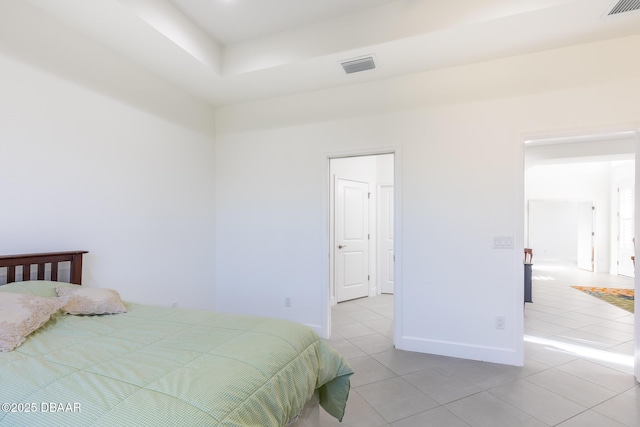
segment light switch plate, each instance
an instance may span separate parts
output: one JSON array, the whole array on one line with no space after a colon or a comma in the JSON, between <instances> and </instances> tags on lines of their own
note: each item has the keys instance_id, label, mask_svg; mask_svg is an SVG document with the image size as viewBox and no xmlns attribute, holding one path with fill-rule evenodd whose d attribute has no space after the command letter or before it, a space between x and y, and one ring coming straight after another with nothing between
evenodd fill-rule
<instances>
[{"instance_id":1,"label":"light switch plate","mask_svg":"<svg viewBox=\"0 0 640 427\"><path fill-rule=\"evenodd\" d=\"M493 247L497 249L511 249L515 246L513 244L513 240L514 240L512 236L495 236L494 238L494 242Z\"/></svg>"}]
</instances>

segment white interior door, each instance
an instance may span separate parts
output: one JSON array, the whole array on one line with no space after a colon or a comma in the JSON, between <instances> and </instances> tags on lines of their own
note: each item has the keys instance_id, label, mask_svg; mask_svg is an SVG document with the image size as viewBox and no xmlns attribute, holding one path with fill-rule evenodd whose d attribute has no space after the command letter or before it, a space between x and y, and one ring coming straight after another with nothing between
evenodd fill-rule
<instances>
[{"instance_id":1,"label":"white interior door","mask_svg":"<svg viewBox=\"0 0 640 427\"><path fill-rule=\"evenodd\" d=\"M379 280L381 288L381 293L394 294L394 190L393 185L386 185L380 187L380 198L379 196L380 211L379 224L380 222L379 247L379 263L380 267Z\"/></svg>"},{"instance_id":2,"label":"white interior door","mask_svg":"<svg viewBox=\"0 0 640 427\"><path fill-rule=\"evenodd\" d=\"M631 277L634 277L634 264L631 257L635 255L634 240L634 189L632 183L626 183L619 186L618 191L618 274Z\"/></svg>"},{"instance_id":3,"label":"white interior door","mask_svg":"<svg viewBox=\"0 0 640 427\"><path fill-rule=\"evenodd\" d=\"M369 183L336 178L335 197L335 268L336 300L340 302L357 298L368 296L369 290Z\"/></svg>"}]
</instances>

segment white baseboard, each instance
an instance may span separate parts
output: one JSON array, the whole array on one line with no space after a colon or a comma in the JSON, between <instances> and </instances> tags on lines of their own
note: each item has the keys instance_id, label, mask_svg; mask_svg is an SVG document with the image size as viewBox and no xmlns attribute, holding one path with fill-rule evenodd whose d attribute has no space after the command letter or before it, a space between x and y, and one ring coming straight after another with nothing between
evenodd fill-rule
<instances>
[{"instance_id":1,"label":"white baseboard","mask_svg":"<svg viewBox=\"0 0 640 427\"><path fill-rule=\"evenodd\" d=\"M402 350L418 352L487 362L517 366L523 366L524 361L522 353L519 355L514 349L484 346L455 342L432 340L414 337L405 337L396 340L396 347Z\"/></svg>"}]
</instances>

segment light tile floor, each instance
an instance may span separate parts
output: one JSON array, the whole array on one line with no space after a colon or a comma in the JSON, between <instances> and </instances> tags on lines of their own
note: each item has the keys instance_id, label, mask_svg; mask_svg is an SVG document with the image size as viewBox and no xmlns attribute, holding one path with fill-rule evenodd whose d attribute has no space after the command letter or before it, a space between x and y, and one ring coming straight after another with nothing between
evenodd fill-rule
<instances>
[{"instance_id":1,"label":"light tile floor","mask_svg":"<svg viewBox=\"0 0 640 427\"><path fill-rule=\"evenodd\" d=\"M393 317L393 296L384 295L341 303L334 307L332 313L333 337L327 341L347 358L355 371L345 417L342 424L321 410L321 426L454 427L462 426L495 427L553 426L570 427L609 427L640 426L640 387L632 376L633 333L634 315L570 287L570 285L603 286L633 288L633 279L605 274L596 274L552 264L533 265L533 303L525 305L525 367L517 367L395 350L392 343Z\"/></svg>"}]
</instances>

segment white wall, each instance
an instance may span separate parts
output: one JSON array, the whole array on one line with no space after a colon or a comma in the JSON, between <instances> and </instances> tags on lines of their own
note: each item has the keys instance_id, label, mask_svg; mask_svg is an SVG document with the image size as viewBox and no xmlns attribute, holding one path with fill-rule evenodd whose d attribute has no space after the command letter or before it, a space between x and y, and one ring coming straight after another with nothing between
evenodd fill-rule
<instances>
[{"instance_id":1,"label":"white wall","mask_svg":"<svg viewBox=\"0 0 640 427\"><path fill-rule=\"evenodd\" d=\"M612 219L610 215L611 201L610 185L611 179L611 162L584 162L583 163L544 165L537 165L528 169L525 174L525 200L550 200L572 202L592 201L596 209L594 228L595 232L595 272L610 272L610 241L610 224ZM559 252L546 254L543 250L537 251L533 247L535 259L541 259L558 258ZM564 259L576 261L577 253L577 248L574 244L572 249L562 252ZM572 250L574 255L567 258ZM544 240L544 236L537 236ZM576 243L577 236L573 236Z\"/></svg>"},{"instance_id":2,"label":"white wall","mask_svg":"<svg viewBox=\"0 0 640 427\"><path fill-rule=\"evenodd\" d=\"M581 163L541 164L527 169L525 173L525 200L543 199L561 201L571 201L586 200L593 201L596 208L595 219L595 272L617 274L616 264L617 260L617 226L617 189L621 182L634 182L635 164L634 160L591 161L587 158L577 159L572 159ZM543 259L545 254L537 253L534 248L534 258ZM525 219L529 218L525 209Z\"/></svg>"},{"instance_id":3,"label":"white wall","mask_svg":"<svg viewBox=\"0 0 640 427\"><path fill-rule=\"evenodd\" d=\"M640 58L625 53L640 49L640 36L418 74L377 82L221 108L216 112L217 270L217 309L235 312L257 312L327 328L328 238L327 200L328 156L337 153L395 149L400 182L395 182L400 207L401 241L395 264L402 283L396 283L396 344L399 348L520 365L523 360L522 329L524 201L523 135L562 129L586 129L636 121L640 116L640 79L637 74ZM514 236L514 249L493 249L494 236ZM294 295L299 304L288 311L283 307L282 296ZM496 315L506 317L506 329L494 328Z\"/></svg>"},{"instance_id":4,"label":"white wall","mask_svg":"<svg viewBox=\"0 0 640 427\"><path fill-rule=\"evenodd\" d=\"M386 155L382 155L376 156L376 170L377 174L376 179L376 185L393 185L394 181L394 160L393 155L388 154Z\"/></svg>"},{"instance_id":5,"label":"white wall","mask_svg":"<svg viewBox=\"0 0 640 427\"><path fill-rule=\"evenodd\" d=\"M76 34L73 43L60 45L69 51L59 57L53 52L37 52L38 42L47 46L66 41L69 33L43 18L42 26L34 31L30 14L17 16L2 15L2 23L31 31L25 51L19 46L26 41L18 36L0 41L0 191L2 195L0 219L0 253L7 254L87 249L84 267L84 281L87 286L116 288L127 301L164 305L177 301L180 306L210 308L214 306L214 162L212 110L203 103L182 94L159 79ZM100 85L101 77L91 74L90 67L78 68L71 58L79 59L78 44L95 47L83 59L113 73ZM157 106L158 102L166 103L167 107Z\"/></svg>"}]
</instances>

